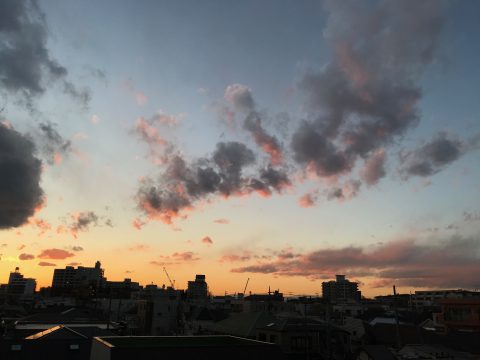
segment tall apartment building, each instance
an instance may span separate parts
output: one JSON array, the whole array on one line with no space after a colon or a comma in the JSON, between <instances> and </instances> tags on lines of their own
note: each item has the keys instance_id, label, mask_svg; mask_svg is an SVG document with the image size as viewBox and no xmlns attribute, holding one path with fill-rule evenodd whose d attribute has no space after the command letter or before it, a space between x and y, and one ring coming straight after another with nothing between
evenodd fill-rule
<instances>
[{"instance_id":1,"label":"tall apartment building","mask_svg":"<svg viewBox=\"0 0 480 360\"><path fill-rule=\"evenodd\" d=\"M206 300L208 297L208 286L206 281L205 280L205 275L201 275L197 274L195 280L196 281L188 281L187 296L188 298L198 300Z\"/></svg>"},{"instance_id":2,"label":"tall apartment building","mask_svg":"<svg viewBox=\"0 0 480 360\"><path fill-rule=\"evenodd\" d=\"M36 285L36 280L32 278L26 278L19 272L19 268L16 267L14 272L10 272L9 279L7 286L7 293L11 295L23 296L24 295L33 295L35 291Z\"/></svg>"},{"instance_id":3,"label":"tall apartment building","mask_svg":"<svg viewBox=\"0 0 480 360\"><path fill-rule=\"evenodd\" d=\"M101 287L105 281L104 276L104 271L101 267L101 263L97 261L94 267L88 267L78 266L76 269L72 266L68 266L63 269L55 269L54 271L52 283L52 288L56 288L69 289L84 286L90 286Z\"/></svg>"},{"instance_id":4,"label":"tall apartment building","mask_svg":"<svg viewBox=\"0 0 480 360\"><path fill-rule=\"evenodd\" d=\"M361 293L358 289L358 283L347 280L344 275L336 275L336 280L334 281L322 282L322 294L323 298L328 300L329 302L334 303L344 302L349 300L360 301L361 299Z\"/></svg>"}]
</instances>

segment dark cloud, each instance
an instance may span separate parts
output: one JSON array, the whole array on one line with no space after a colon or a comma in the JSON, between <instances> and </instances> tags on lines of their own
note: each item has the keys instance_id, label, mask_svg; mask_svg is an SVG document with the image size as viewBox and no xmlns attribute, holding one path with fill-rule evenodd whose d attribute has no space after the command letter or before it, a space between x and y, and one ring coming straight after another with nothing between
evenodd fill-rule
<instances>
[{"instance_id":1,"label":"dark cloud","mask_svg":"<svg viewBox=\"0 0 480 360\"><path fill-rule=\"evenodd\" d=\"M99 217L95 213L91 211L86 211L88 212L81 212L77 214L73 215L73 216L75 220L72 224L71 229L77 231L86 231L91 225L96 226L98 225Z\"/></svg>"},{"instance_id":2,"label":"dark cloud","mask_svg":"<svg viewBox=\"0 0 480 360\"><path fill-rule=\"evenodd\" d=\"M28 218L34 214L36 208L40 207L43 201L43 192L40 186L41 166L41 162L35 155L35 147L33 143L30 139L16 131L4 125L0 124L0 223L0 229L4 229L13 227L17 227L27 222Z\"/></svg>"},{"instance_id":3,"label":"dark cloud","mask_svg":"<svg viewBox=\"0 0 480 360\"><path fill-rule=\"evenodd\" d=\"M151 179L143 180L137 195L140 208L152 219L158 219L166 223L171 223L174 218L181 216L181 212L192 208L196 202L214 195L227 197L234 195L242 195L257 191L262 193L281 190L290 183L286 173L271 168L261 169L258 178L244 175L244 171L256 162L254 152L240 142L219 142L210 158L202 158L189 164L179 155L172 156L164 172L157 183Z\"/></svg>"},{"instance_id":4,"label":"dark cloud","mask_svg":"<svg viewBox=\"0 0 480 360\"><path fill-rule=\"evenodd\" d=\"M300 82L299 87L307 96L309 113L308 118L296 130L291 141L295 160L301 165L323 177L337 176L350 173L359 157L367 160L371 153L388 144L418 123L419 118L416 106L422 94L417 79L432 59L443 21L440 3L436 1L406 2L385 1L381 2L328 1L324 3L329 15L324 34L333 51L333 60L319 71L308 71ZM367 181L374 183L382 173L381 167L377 165L375 177L368 177Z\"/></svg>"},{"instance_id":5,"label":"dark cloud","mask_svg":"<svg viewBox=\"0 0 480 360\"><path fill-rule=\"evenodd\" d=\"M255 103L251 91L247 86L240 84L231 84L225 89L225 93L224 95L226 100L230 102L234 107L236 111L239 111L247 114L255 110Z\"/></svg>"},{"instance_id":6,"label":"dark cloud","mask_svg":"<svg viewBox=\"0 0 480 360\"><path fill-rule=\"evenodd\" d=\"M77 238L78 232L84 232L88 231L92 227L96 227L104 225L108 226L112 226L111 220L103 216L98 216L95 212L91 211L83 211L85 212L80 212L70 215L72 221L66 226L73 237Z\"/></svg>"},{"instance_id":7,"label":"dark cloud","mask_svg":"<svg viewBox=\"0 0 480 360\"><path fill-rule=\"evenodd\" d=\"M334 249L322 249L301 254L294 254L290 257L278 256L275 261L263 262L232 269L233 272L247 272L270 273L286 276L305 276L313 278L320 278L331 277L339 273L346 273L355 276L368 276L405 286L436 286L443 287L458 286L475 288L480 285L475 269L480 266L480 238L454 236L447 239L437 239L427 243L412 239L408 240L395 241L370 247L353 246Z\"/></svg>"},{"instance_id":8,"label":"dark cloud","mask_svg":"<svg viewBox=\"0 0 480 360\"><path fill-rule=\"evenodd\" d=\"M44 93L47 85L52 81L61 81L64 86L64 92L84 104L89 100L88 90L79 90L70 82L66 80L68 72L66 68L52 58L47 47L47 29L44 15L41 11L36 1L21 0L5 0L0 2L0 36L2 45L0 47L0 84L4 91L20 96L30 108L33 98Z\"/></svg>"},{"instance_id":9,"label":"dark cloud","mask_svg":"<svg viewBox=\"0 0 480 360\"><path fill-rule=\"evenodd\" d=\"M335 200L342 201L351 199L358 195L360 188L362 184L359 180L350 180L340 187L339 186L335 186L331 188L327 191L327 200Z\"/></svg>"},{"instance_id":10,"label":"dark cloud","mask_svg":"<svg viewBox=\"0 0 480 360\"><path fill-rule=\"evenodd\" d=\"M71 141L63 138L57 130L55 124L48 122L44 122L39 124L38 128L39 132L37 137L37 141L39 149L46 159L49 164L59 164L62 160L64 156L69 154L72 150Z\"/></svg>"},{"instance_id":11,"label":"dark cloud","mask_svg":"<svg viewBox=\"0 0 480 360\"><path fill-rule=\"evenodd\" d=\"M303 122L301 126L297 129L292 138L292 148L294 152L294 158L296 162L316 172L317 176L328 177L345 173L350 171L354 164L352 156L346 152L338 149L335 145L315 124L308 122Z\"/></svg>"},{"instance_id":12,"label":"dark cloud","mask_svg":"<svg viewBox=\"0 0 480 360\"><path fill-rule=\"evenodd\" d=\"M400 159L401 163L400 170L404 177L415 176L430 176L440 171L445 167L459 158L464 152L465 146L462 141L446 133L443 132L438 134L431 140L419 148L412 150L403 150L400 154Z\"/></svg>"},{"instance_id":13,"label":"dark cloud","mask_svg":"<svg viewBox=\"0 0 480 360\"><path fill-rule=\"evenodd\" d=\"M72 245L71 250L77 252L85 250L82 248L84 247L78 246L73 246Z\"/></svg>"}]
</instances>

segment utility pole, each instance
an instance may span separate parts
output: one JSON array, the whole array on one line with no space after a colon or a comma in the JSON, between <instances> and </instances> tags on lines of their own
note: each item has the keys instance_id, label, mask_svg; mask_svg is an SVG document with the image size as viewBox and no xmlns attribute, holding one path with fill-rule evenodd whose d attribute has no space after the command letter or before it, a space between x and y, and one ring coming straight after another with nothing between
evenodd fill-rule
<instances>
[{"instance_id":1,"label":"utility pole","mask_svg":"<svg viewBox=\"0 0 480 360\"><path fill-rule=\"evenodd\" d=\"M394 301L393 300L395 317L396 327L396 335L397 345L397 349L400 350L401 346L401 341L400 334L399 323L397 307L396 302L397 304L397 296L396 289L395 285L393 285L393 289Z\"/></svg>"}]
</instances>

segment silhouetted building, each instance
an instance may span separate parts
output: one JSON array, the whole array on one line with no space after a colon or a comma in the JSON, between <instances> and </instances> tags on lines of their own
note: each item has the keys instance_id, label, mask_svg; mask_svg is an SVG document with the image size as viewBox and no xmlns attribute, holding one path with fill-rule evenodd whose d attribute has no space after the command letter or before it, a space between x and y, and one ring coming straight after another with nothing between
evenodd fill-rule
<instances>
[{"instance_id":1,"label":"silhouetted building","mask_svg":"<svg viewBox=\"0 0 480 360\"><path fill-rule=\"evenodd\" d=\"M358 283L347 280L344 275L336 275L336 280L334 281L322 282L322 297L332 303L345 302L349 300L360 301L361 299L361 293L358 289Z\"/></svg>"},{"instance_id":2,"label":"silhouetted building","mask_svg":"<svg viewBox=\"0 0 480 360\"><path fill-rule=\"evenodd\" d=\"M208 297L208 285L206 281L205 280L205 275L201 275L197 274L195 280L196 281L188 281L187 296L189 299L198 300L206 300Z\"/></svg>"},{"instance_id":3,"label":"silhouetted building","mask_svg":"<svg viewBox=\"0 0 480 360\"><path fill-rule=\"evenodd\" d=\"M76 269L72 266L68 266L63 269L55 269L54 272L52 282L52 293L64 292L68 292L75 288L90 287L97 289L101 287L105 281L104 276L104 271L101 267L101 263L97 261L94 267L88 267L78 266Z\"/></svg>"},{"instance_id":4,"label":"silhouetted building","mask_svg":"<svg viewBox=\"0 0 480 360\"><path fill-rule=\"evenodd\" d=\"M19 272L19 268L16 267L15 271L10 273L8 283L6 289L8 295L18 296L33 295L35 291L36 287L36 280L32 278L26 278Z\"/></svg>"},{"instance_id":5,"label":"silhouetted building","mask_svg":"<svg viewBox=\"0 0 480 360\"><path fill-rule=\"evenodd\" d=\"M103 290L102 288L103 295L114 298L119 298L127 299L131 297L131 293L141 290L141 286L138 282L134 282L129 278L127 278L122 281L105 281Z\"/></svg>"},{"instance_id":6,"label":"silhouetted building","mask_svg":"<svg viewBox=\"0 0 480 360\"><path fill-rule=\"evenodd\" d=\"M264 311L272 313L285 312L295 309L294 308L293 304L284 301L283 293L279 292L279 289L272 292L269 290L268 294L253 294L248 296L244 298L243 312L251 312Z\"/></svg>"}]
</instances>

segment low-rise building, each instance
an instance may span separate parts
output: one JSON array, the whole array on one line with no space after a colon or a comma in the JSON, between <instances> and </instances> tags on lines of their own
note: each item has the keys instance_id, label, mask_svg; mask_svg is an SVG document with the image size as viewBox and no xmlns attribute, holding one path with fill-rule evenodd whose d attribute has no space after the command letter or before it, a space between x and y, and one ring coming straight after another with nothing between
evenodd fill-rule
<instances>
[{"instance_id":1,"label":"low-rise building","mask_svg":"<svg viewBox=\"0 0 480 360\"><path fill-rule=\"evenodd\" d=\"M434 321L435 325L441 328L445 331L457 330L462 331L471 331L480 332L480 297L471 297L469 298L445 298L440 301L441 311L440 313L434 313Z\"/></svg>"}]
</instances>

